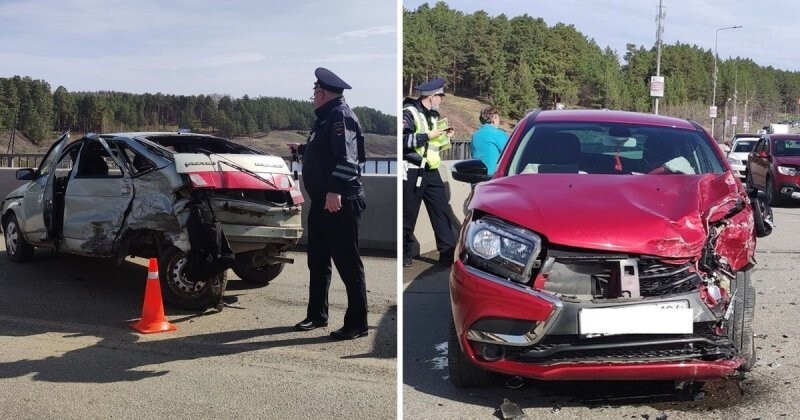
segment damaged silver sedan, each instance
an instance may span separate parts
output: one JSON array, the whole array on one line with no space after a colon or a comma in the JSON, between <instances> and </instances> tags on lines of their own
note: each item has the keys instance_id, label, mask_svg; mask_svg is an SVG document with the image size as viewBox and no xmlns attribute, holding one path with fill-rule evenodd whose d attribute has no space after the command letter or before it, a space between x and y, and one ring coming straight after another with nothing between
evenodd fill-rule
<instances>
[{"instance_id":1,"label":"damaged silver sedan","mask_svg":"<svg viewBox=\"0 0 800 420\"><path fill-rule=\"evenodd\" d=\"M1 218L8 258L20 262L31 259L35 247L50 248L60 252L94 257L115 258L121 263L126 256L157 257L164 296L169 303L186 309L204 309L219 304L227 284L226 269L231 268L244 281L264 286L278 276L286 263L293 261L284 254L301 238L301 206L304 197L283 160L218 137L185 133L128 133L104 135L90 134L71 143L67 132L49 149L37 169L28 168L17 170L16 179L29 181L13 191L3 200Z\"/></svg>"}]
</instances>

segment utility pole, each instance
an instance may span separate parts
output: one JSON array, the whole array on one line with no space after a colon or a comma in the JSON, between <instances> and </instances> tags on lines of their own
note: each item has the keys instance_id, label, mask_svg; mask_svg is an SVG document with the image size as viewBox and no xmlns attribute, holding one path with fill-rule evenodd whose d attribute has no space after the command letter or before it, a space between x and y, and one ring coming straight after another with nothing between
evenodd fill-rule
<instances>
[{"instance_id":1,"label":"utility pole","mask_svg":"<svg viewBox=\"0 0 800 420\"><path fill-rule=\"evenodd\" d=\"M660 77L661 48L662 44L663 26L663 22L665 15L664 9L662 6L662 0L659 0L658 12L656 17L657 25L656 39L657 45L656 77L660 79L662 89L661 94L663 97L663 92L664 86L663 81ZM659 96L654 96L654 104L653 113L657 115L659 112ZM653 92L651 80L651 96Z\"/></svg>"},{"instance_id":2,"label":"utility pole","mask_svg":"<svg viewBox=\"0 0 800 420\"><path fill-rule=\"evenodd\" d=\"M737 65L738 63L734 60L735 77L734 94L733 98L734 102L734 109L733 116L732 120L733 130L732 134L736 134L738 130L737 124L738 122L738 115L737 111L738 107L737 108L738 102L738 69ZM722 140L725 141L725 139Z\"/></svg>"},{"instance_id":3,"label":"utility pole","mask_svg":"<svg viewBox=\"0 0 800 420\"><path fill-rule=\"evenodd\" d=\"M748 118L748 109L749 97L748 92L747 85L745 82L745 96L744 107L743 124L742 124L744 132L750 132L749 128L750 124L750 118Z\"/></svg>"}]
</instances>

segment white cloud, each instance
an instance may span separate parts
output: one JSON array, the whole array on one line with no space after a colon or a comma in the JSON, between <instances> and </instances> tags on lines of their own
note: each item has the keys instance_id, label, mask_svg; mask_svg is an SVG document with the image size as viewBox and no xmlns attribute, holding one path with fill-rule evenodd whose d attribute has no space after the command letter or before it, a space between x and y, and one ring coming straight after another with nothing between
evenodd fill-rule
<instances>
[{"instance_id":1,"label":"white cloud","mask_svg":"<svg viewBox=\"0 0 800 420\"><path fill-rule=\"evenodd\" d=\"M394 34L397 32L396 28L392 25L386 25L382 26L378 26L364 29L360 30L350 31L339 34L336 38L339 39L352 39L369 38L375 36L390 34Z\"/></svg>"}]
</instances>

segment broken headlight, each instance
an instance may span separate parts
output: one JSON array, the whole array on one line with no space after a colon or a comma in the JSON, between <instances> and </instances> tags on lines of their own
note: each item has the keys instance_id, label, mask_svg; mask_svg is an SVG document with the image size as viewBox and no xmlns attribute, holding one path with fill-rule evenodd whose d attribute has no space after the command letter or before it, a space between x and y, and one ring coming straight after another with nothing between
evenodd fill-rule
<instances>
[{"instance_id":1,"label":"broken headlight","mask_svg":"<svg viewBox=\"0 0 800 420\"><path fill-rule=\"evenodd\" d=\"M527 283L530 279L532 267L541 250L541 237L528 230L513 226L493 217L485 217L470 223L467 231L465 248L468 254L468 264L494 275L521 283Z\"/></svg>"}]
</instances>

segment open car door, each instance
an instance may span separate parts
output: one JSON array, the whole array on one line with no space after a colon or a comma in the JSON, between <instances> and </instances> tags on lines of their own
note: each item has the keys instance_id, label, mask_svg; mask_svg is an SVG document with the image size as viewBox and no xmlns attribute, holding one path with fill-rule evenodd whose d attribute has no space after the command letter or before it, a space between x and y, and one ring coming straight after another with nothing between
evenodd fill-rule
<instances>
[{"instance_id":1,"label":"open car door","mask_svg":"<svg viewBox=\"0 0 800 420\"><path fill-rule=\"evenodd\" d=\"M134 195L132 179L121 159L109 147L104 139L92 136L84 139L76 162L69 179L64 196L62 243L61 247L79 254L98 256L111 256L115 242L122 229Z\"/></svg>"},{"instance_id":2,"label":"open car door","mask_svg":"<svg viewBox=\"0 0 800 420\"><path fill-rule=\"evenodd\" d=\"M25 220L20 220L25 235L32 244L47 242L54 237L50 235L49 228L52 217L53 206L52 193L55 165L61 153L69 140L69 133L65 132L59 139L55 141L43 158L35 174L24 195L23 204L25 211Z\"/></svg>"}]
</instances>

